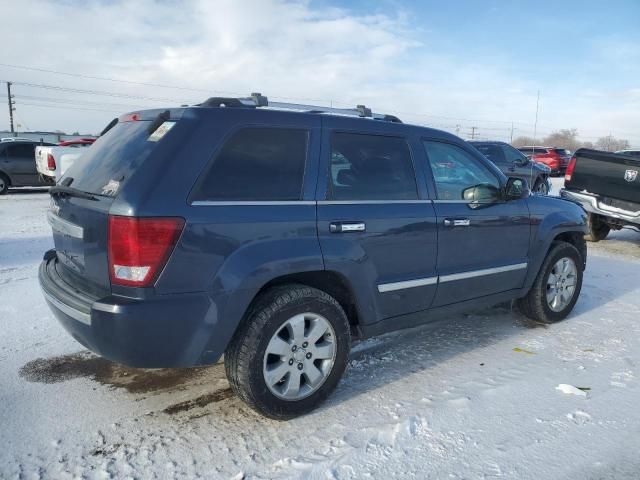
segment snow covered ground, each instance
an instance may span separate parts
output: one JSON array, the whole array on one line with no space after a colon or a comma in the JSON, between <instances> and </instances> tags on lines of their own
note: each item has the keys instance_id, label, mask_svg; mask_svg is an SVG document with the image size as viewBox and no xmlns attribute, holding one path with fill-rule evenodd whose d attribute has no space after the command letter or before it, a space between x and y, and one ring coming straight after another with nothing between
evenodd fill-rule
<instances>
[{"instance_id":1,"label":"snow covered ground","mask_svg":"<svg viewBox=\"0 0 640 480\"><path fill-rule=\"evenodd\" d=\"M546 327L531 324L507 307L496 308L367 341L355 348L347 375L333 396L319 410L305 417L282 423L260 418L231 395L221 364L192 370L135 370L115 365L87 353L55 322L40 294L36 276L41 254L52 244L44 217L49 197L43 192L21 191L0 198L0 478L309 478L326 479L373 478L500 478L536 479L639 478L640 467L640 233L613 232L610 239L591 247L583 292L574 312L566 321ZM573 394L556 389L561 383L576 387Z\"/></svg>"}]
</instances>

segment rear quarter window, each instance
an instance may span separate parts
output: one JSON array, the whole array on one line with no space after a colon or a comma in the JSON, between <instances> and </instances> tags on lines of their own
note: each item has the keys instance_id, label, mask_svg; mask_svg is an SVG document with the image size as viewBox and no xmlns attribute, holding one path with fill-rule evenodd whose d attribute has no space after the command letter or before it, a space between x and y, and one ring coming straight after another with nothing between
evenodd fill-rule
<instances>
[{"instance_id":1,"label":"rear quarter window","mask_svg":"<svg viewBox=\"0 0 640 480\"><path fill-rule=\"evenodd\" d=\"M293 201L301 199L304 174L309 137L309 131L302 129L248 127L237 131L228 138L208 169L197 183L192 201Z\"/></svg>"}]
</instances>

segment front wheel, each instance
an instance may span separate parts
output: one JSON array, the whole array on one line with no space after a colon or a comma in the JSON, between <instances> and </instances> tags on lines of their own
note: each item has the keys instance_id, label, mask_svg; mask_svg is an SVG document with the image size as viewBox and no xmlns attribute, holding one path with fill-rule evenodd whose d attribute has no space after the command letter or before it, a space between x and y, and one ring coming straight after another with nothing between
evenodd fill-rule
<instances>
[{"instance_id":1,"label":"front wheel","mask_svg":"<svg viewBox=\"0 0 640 480\"><path fill-rule=\"evenodd\" d=\"M531 289L525 297L518 300L518 307L524 315L534 320L545 323L557 322L565 318L573 309L581 291L583 275L583 262L581 254L573 245L563 242L559 242L552 247L545 260Z\"/></svg>"},{"instance_id":2,"label":"front wheel","mask_svg":"<svg viewBox=\"0 0 640 480\"><path fill-rule=\"evenodd\" d=\"M543 179L538 179L535 183L533 190L533 194L534 193L541 195L548 195L550 190L549 182L547 180Z\"/></svg>"},{"instance_id":3,"label":"front wheel","mask_svg":"<svg viewBox=\"0 0 640 480\"><path fill-rule=\"evenodd\" d=\"M289 285L275 288L262 295L234 336L225 353L225 366L227 377L235 393L253 409L270 418L284 420L307 413L317 407L336 387L346 367L350 348L350 330L347 318L339 303L325 292L304 285Z\"/></svg>"}]
</instances>

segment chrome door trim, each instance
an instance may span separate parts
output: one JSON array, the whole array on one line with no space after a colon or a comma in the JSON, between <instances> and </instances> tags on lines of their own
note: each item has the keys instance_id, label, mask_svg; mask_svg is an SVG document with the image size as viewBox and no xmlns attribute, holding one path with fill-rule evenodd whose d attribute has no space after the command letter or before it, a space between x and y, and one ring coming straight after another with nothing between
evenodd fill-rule
<instances>
[{"instance_id":1,"label":"chrome door trim","mask_svg":"<svg viewBox=\"0 0 640 480\"><path fill-rule=\"evenodd\" d=\"M68 221L61 218L52 211L47 211L47 220L53 230L65 235L82 240L84 237L84 229L80 226Z\"/></svg>"},{"instance_id":2,"label":"chrome door trim","mask_svg":"<svg viewBox=\"0 0 640 480\"><path fill-rule=\"evenodd\" d=\"M270 206L293 205L315 205L316 201L194 201L190 204L193 206Z\"/></svg>"},{"instance_id":3,"label":"chrome door trim","mask_svg":"<svg viewBox=\"0 0 640 480\"><path fill-rule=\"evenodd\" d=\"M325 200L317 201L318 205L353 205L364 204L362 205L371 204L423 204L432 203L432 200L418 199L416 200Z\"/></svg>"},{"instance_id":4,"label":"chrome door trim","mask_svg":"<svg viewBox=\"0 0 640 480\"><path fill-rule=\"evenodd\" d=\"M525 263L513 264L504 266L458 273L441 276L439 278L439 282L441 283L477 277L495 274L524 269L526 269L529 263Z\"/></svg>"},{"instance_id":5,"label":"chrome door trim","mask_svg":"<svg viewBox=\"0 0 640 480\"><path fill-rule=\"evenodd\" d=\"M387 283L378 285L378 291L382 293L394 291L422 286L433 285L438 283L438 277L425 277L427 278L422 278L405 281Z\"/></svg>"}]
</instances>

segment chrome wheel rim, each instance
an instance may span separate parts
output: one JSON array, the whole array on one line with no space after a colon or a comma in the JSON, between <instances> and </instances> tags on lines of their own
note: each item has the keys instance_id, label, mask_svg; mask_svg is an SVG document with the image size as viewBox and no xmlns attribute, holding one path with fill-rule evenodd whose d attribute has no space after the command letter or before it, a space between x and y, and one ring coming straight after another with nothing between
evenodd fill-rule
<instances>
[{"instance_id":1,"label":"chrome wheel rim","mask_svg":"<svg viewBox=\"0 0 640 480\"><path fill-rule=\"evenodd\" d=\"M5 188L5 184L4 180L0 177L0 191L3 191Z\"/></svg>"},{"instance_id":2,"label":"chrome wheel rim","mask_svg":"<svg viewBox=\"0 0 640 480\"><path fill-rule=\"evenodd\" d=\"M336 339L334 329L326 318L314 313L302 313L294 316L284 322L274 334L267 345L263 362L263 377L270 392L280 399L295 401L305 398L317 391L326 380L331 372L335 362L336 350Z\"/></svg>"},{"instance_id":3,"label":"chrome wheel rim","mask_svg":"<svg viewBox=\"0 0 640 480\"><path fill-rule=\"evenodd\" d=\"M557 261L554 265L549 274L547 282L547 289L546 296L548 305L552 311L557 312L564 310L571 301L575 293L577 282L577 268L575 263L571 258L565 257Z\"/></svg>"}]
</instances>

